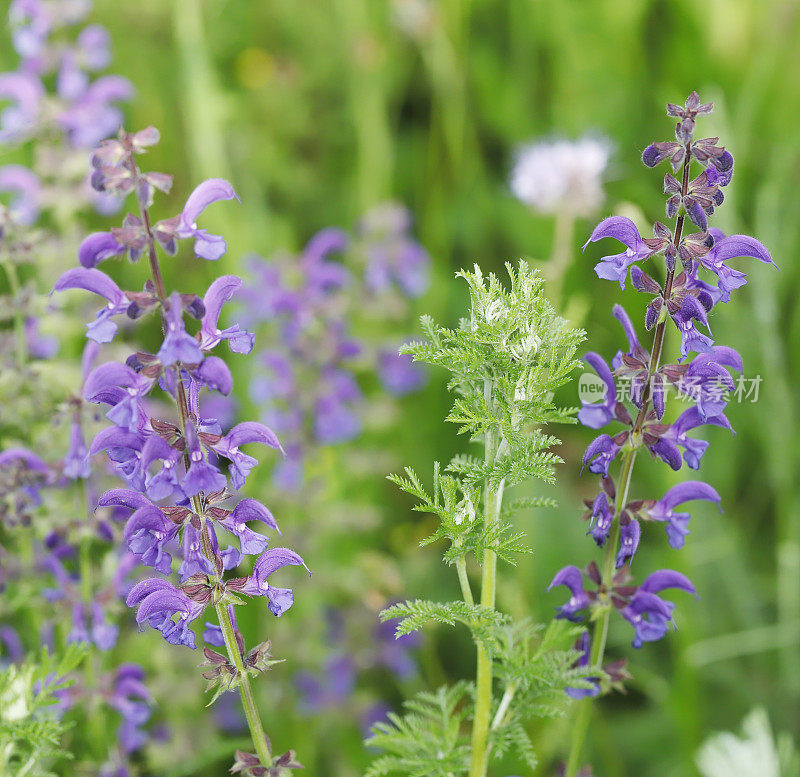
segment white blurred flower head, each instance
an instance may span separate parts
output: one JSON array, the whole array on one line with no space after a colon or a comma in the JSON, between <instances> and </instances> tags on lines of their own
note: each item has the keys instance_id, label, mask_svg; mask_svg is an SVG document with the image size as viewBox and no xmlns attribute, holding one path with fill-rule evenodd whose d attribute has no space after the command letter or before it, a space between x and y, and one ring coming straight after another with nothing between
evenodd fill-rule
<instances>
[{"instance_id":1,"label":"white blurred flower head","mask_svg":"<svg viewBox=\"0 0 800 777\"><path fill-rule=\"evenodd\" d=\"M696 758L697 766L703 777L781 777L782 772L778 750L770 726L767 714L764 709L758 708L752 711L743 722L741 735L725 732L715 734L705 741Z\"/></svg>"},{"instance_id":2,"label":"white blurred flower head","mask_svg":"<svg viewBox=\"0 0 800 777\"><path fill-rule=\"evenodd\" d=\"M540 141L523 146L518 150L510 179L510 188L518 199L541 213L554 214L558 212L568 212L576 216L588 216L597 211L602 204L605 197L602 182L603 174L608 164L612 146L606 138L586 136L575 141L565 140Z\"/></svg>"}]
</instances>

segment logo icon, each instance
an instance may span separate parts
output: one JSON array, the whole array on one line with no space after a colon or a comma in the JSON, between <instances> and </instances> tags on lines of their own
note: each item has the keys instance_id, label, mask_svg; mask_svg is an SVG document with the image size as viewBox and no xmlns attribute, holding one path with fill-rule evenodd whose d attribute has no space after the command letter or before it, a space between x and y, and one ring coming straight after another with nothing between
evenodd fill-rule
<instances>
[{"instance_id":1,"label":"logo icon","mask_svg":"<svg viewBox=\"0 0 800 777\"><path fill-rule=\"evenodd\" d=\"M586 372L582 374L579 380L578 387L578 393L580 401L586 404L597 404L603 402L605 398L606 385L596 374Z\"/></svg>"}]
</instances>

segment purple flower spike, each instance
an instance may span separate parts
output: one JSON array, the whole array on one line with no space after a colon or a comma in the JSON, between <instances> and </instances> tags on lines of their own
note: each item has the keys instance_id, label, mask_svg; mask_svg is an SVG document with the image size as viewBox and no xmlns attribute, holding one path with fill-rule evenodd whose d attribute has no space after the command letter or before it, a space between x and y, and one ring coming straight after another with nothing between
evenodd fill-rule
<instances>
[{"instance_id":1,"label":"purple flower spike","mask_svg":"<svg viewBox=\"0 0 800 777\"><path fill-rule=\"evenodd\" d=\"M110 258L121 254L126 250L125 246L118 242L110 232L94 232L85 238L81 244L79 250L79 261L82 266L88 268L93 268L103 261Z\"/></svg>"},{"instance_id":2,"label":"purple flower spike","mask_svg":"<svg viewBox=\"0 0 800 777\"><path fill-rule=\"evenodd\" d=\"M578 414L578 421L585 426L595 429L601 428L610 422L615 416L615 409L617 402L617 394L614 379L610 369L605 360L598 353L590 352L584 356L584 360L594 369L605 385L604 401L597 403L589 403L582 401L582 407Z\"/></svg>"},{"instance_id":3,"label":"purple flower spike","mask_svg":"<svg viewBox=\"0 0 800 777\"><path fill-rule=\"evenodd\" d=\"M223 179L216 178L209 179L198 185L190 195L181 214L177 235L181 239L191 238L195 240L194 250L197 257L213 261L217 260L223 256L227 249L227 243L221 236L210 234L206 230L198 228L196 222L201 213L210 205L221 200L239 199L230 183Z\"/></svg>"},{"instance_id":4,"label":"purple flower spike","mask_svg":"<svg viewBox=\"0 0 800 777\"><path fill-rule=\"evenodd\" d=\"M305 563L299 555L286 548L273 548L265 551L255 563L253 573L240 590L245 594L251 596L266 596L269 601L269 609L276 617L281 615L293 604L293 595L291 589L278 588L270 585L268 579L271 574L287 565L296 565L305 567Z\"/></svg>"},{"instance_id":5,"label":"purple flower spike","mask_svg":"<svg viewBox=\"0 0 800 777\"><path fill-rule=\"evenodd\" d=\"M108 305L97 313L96 320L87 325L87 337L99 343L106 343L112 341L117 331L117 325L109 319L113 316L124 313L129 305L129 300L112 279L104 273L94 268L73 268L62 274L54 286L55 292L70 289L85 289L108 299Z\"/></svg>"},{"instance_id":6,"label":"purple flower spike","mask_svg":"<svg viewBox=\"0 0 800 777\"><path fill-rule=\"evenodd\" d=\"M219 329L218 322L222 307L240 287L242 283L241 279L232 275L227 275L216 279L209 287L203 299L205 310L201 325L201 348L206 351L210 351L223 340L227 340L232 352L245 354L250 353L254 343L254 335L235 325L223 330Z\"/></svg>"},{"instance_id":7,"label":"purple flower spike","mask_svg":"<svg viewBox=\"0 0 800 777\"><path fill-rule=\"evenodd\" d=\"M628 248L624 253L603 257L595 267L595 271L600 278L619 282L622 289L624 289L629 267L633 264L650 256L654 252L642 238L634 223L626 217L614 216L603 220L595 229L583 249L584 251L590 242L596 242L607 237L612 237L623 243Z\"/></svg>"},{"instance_id":8,"label":"purple flower spike","mask_svg":"<svg viewBox=\"0 0 800 777\"><path fill-rule=\"evenodd\" d=\"M583 589L583 576L581 570L576 566L570 565L561 569L554 577L548 587L548 591L557 586L562 585L568 588L572 595L566 604L557 609L557 618L563 618L575 622L583 619L577 613L587 608L591 603L591 596Z\"/></svg>"},{"instance_id":9,"label":"purple flower spike","mask_svg":"<svg viewBox=\"0 0 800 777\"><path fill-rule=\"evenodd\" d=\"M239 450L239 446L249 443L261 443L278 450L282 450L278 439L272 430L262 424L255 422L246 422L237 425L231 431L212 446L214 451L230 460L230 475L234 488L239 489L243 486L249 473L258 462L255 458L246 454Z\"/></svg>"},{"instance_id":10,"label":"purple flower spike","mask_svg":"<svg viewBox=\"0 0 800 777\"><path fill-rule=\"evenodd\" d=\"M202 604L193 601L167 581L159 579L148 579L136 585L130 593L126 601L129 607L138 605L137 622L140 626L145 622L160 631L168 643L195 648L195 637L188 625L201 616L205 608Z\"/></svg>"},{"instance_id":11,"label":"purple flower spike","mask_svg":"<svg viewBox=\"0 0 800 777\"><path fill-rule=\"evenodd\" d=\"M675 507L688 501L697 500L704 500L714 502L719 505L721 497L711 486L701 481L687 481L672 488L657 502L647 509L647 513L651 520L665 522L670 546L678 550L685 544L685 537L689 534L688 523L691 517L689 513L674 512Z\"/></svg>"}]
</instances>

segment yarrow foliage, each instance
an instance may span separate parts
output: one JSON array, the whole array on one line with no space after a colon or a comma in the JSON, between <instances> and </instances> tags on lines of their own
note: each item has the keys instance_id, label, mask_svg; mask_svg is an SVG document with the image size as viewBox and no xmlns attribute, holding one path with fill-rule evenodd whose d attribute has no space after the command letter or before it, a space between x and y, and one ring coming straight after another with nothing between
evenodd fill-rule
<instances>
[{"instance_id":1,"label":"yarrow foliage","mask_svg":"<svg viewBox=\"0 0 800 777\"><path fill-rule=\"evenodd\" d=\"M218 692L239 688L258 755L258 767L282 773L267 744L252 696L250 676L271 668L268 642L246 650L233 610L246 597L263 597L272 614L281 616L294 602L291 589L274 586L270 577L287 565L304 566L302 558L288 548L270 547L268 538L252 528L261 524L275 532L278 525L268 508L253 498L235 498L258 460L242 448L255 443L280 452L280 443L271 429L257 422L244 422L227 429L200 409L203 392L230 393L233 384L230 369L214 352L224 342L233 353L249 354L254 337L237 325L220 326L221 310L241 286L240 278L228 275L215 279L203 296L165 290L158 254L176 255L181 241L190 241L196 257L214 261L226 253L225 239L201 227L203 211L215 202L237 199L231 184L221 179L210 179L197 186L178 215L154 223L149 216L155 192L169 192L172 176L140 170L136 158L159 140L158 131L151 127L134 134L121 131L118 138L102 142L93 155L93 187L122 197L134 192L138 213L126 215L121 227L87 236L79 250L80 266L64 272L55 285L55 290L84 289L107 301L88 326L87 337L100 344L112 341L117 333L117 319L140 320L149 313L160 314L163 339L155 353L136 351L124 362L108 362L93 369L86 378L83 395L88 402L106 406L109 425L88 446L91 455L104 451L128 487L112 489L99 497L99 506L128 511L124 537L128 549L140 563L165 576L142 580L129 591L127 604L136 608L137 623L157 629L170 644L197 647L193 625L212 606L220 626L209 625L204 633L211 646L226 646L227 659L206 647L209 686ZM150 271L141 291L124 291L97 265L123 253L134 263L146 255ZM154 416L148 398L159 388L171 402L175 415L165 418ZM255 557L250 575L227 577L224 572L236 569L248 555ZM221 546L220 537L232 538L236 544ZM196 322L194 334L187 331L187 319ZM248 764L248 774L257 774L256 765ZM175 570L178 582L168 579Z\"/></svg>"},{"instance_id":2,"label":"yarrow foliage","mask_svg":"<svg viewBox=\"0 0 800 777\"><path fill-rule=\"evenodd\" d=\"M601 402L584 404L577 417L584 425L597 430L613 423L623 427L595 437L584 454L583 465L602 478L596 498L586 500L590 536L605 553L600 565L592 561L584 571L573 565L559 570L549 587L566 587L571 598L558 610L558 617L580 622L585 618L596 623L591 643L587 632L580 638L587 664L599 678L593 696L614 685L617 664L601 669L610 614L614 610L633 628L633 647L663 638L674 623L675 603L662 597L662 591L674 590L696 595L695 585L684 574L668 569L653 572L636 586L629 569L650 523L662 524L671 548L682 548L689 533L690 514L679 508L690 501L721 502L721 497L713 487L699 480L686 481L668 490L660 499L631 498L629 493L636 454L645 449L676 471L684 466L697 470L709 444L688 434L704 424L733 430L725 414L728 393L736 386L730 371L742 371L742 360L735 349L713 342L708 319L720 303L730 302L732 292L746 284L746 275L727 263L738 257L749 257L774 265L767 249L754 238L743 235L726 236L707 222L723 201L723 189L732 181L733 157L715 138L694 139L696 121L714 110L692 91L684 106L667 105L667 114L677 119L674 141L650 144L641 157L648 168L668 160L672 171L664 176L667 219L675 219L674 229L656 221L652 237L642 237L632 220L618 215L605 219L594 229L586 245L611 237L623 244L625 251L603 257L594 268L599 278L618 282L623 289L629 277L635 289L649 297L643 327L654 332L652 348L643 347L633 322L622 306L614 305L613 314L624 330L625 343L609 363L594 351L584 357L605 386ZM692 405L670 423L664 418L670 392L685 396ZM670 319L680 337L679 356L670 362L665 345ZM567 768L567 777L577 774L583 730L578 731ZM621 459L618 476L611 475L611 465ZM586 729L586 714L575 724ZM662 261L664 281L656 280ZM618 391L617 382L625 380L626 390ZM699 231L688 233L691 224ZM649 261L647 272L640 264Z\"/></svg>"},{"instance_id":3,"label":"yarrow foliage","mask_svg":"<svg viewBox=\"0 0 800 777\"><path fill-rule=\"evenodd\" d=\"M497 559L513 563L517 553L527 551L523 537L508 519L523 507L550 506L551 500L528 498L504 505L505 490L535 477L552 484L559 457L550 449L560 441L542 429L546 424L573 422L576 409L557 406L553 392L567 382L576 365L575 352L584 332L568 328L543 295L542 279L524 264L506 266L511 280L507 289L493 273L486 278L479 268L458 274L469 284L471 311L456 330L439 326L426 316L421 320L427 339L402 348L416 359L447 369L452 375L450 387L457 397L447 420L459 425L460 431L483 445L483 456L458 455L443 469L435 463L431 491L425 487L413 469L391 479L420 502L414 509L437 516L440 525L422 544L446 540L445 563L456 566L463 599L455 602L411 601L392 606L381 614L384 619L399 618L398 637L431 622L467 625L477 646L478 670L475 685L465 682L409 702L406 716L391 715L388 723L376 726L370 742L386 752L373 763L368 774L485 775L490 757L499 757L512 748L532 767L536 760L523 723L532 715L556 714L565 688L587 686L577 652L567 649L574 638L573 629L558 621L546 630L529 622L515 623L495 605ZM473 557L482 567L480 599L474 598L466 564ZM502 695L494 697L494 678L502 681ZM472 719L470 735L461 722Z\"/></svg>"}]
</instances>

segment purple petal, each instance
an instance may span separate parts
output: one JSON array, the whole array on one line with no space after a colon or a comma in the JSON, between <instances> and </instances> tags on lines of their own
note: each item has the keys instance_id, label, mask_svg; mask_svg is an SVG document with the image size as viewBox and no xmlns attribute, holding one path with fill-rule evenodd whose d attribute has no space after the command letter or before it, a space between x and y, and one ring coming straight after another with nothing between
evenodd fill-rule
<instances>
[{"instance_id":1,"label":"purple petal","mask_svg":"<svg viewBox=\"0 0 800 777\"><path fill-rule=\"evenodd\" d=\"M238 447L243 444L250 443L261 443L266 445L275 449L281 449L280 443L273 431L263 424L256 422L244 422L236 426L223 438L227 443L230 448Z\"/></svg>"},{"instance_id":2,"label":"purple petal","mask_svg":"<svg viewBox=\"0 0 800 777\"><path fill-rule=\"evenodd\" d=\"M237 522L246 523L252 520L256 520L264 523L280 533L276 522L271 512L261 503L255 499L247 498L240 501L233 510L232 516Z\"/></svg>"},{"instance_id":3,"label":"purple petal","mask_svg":"<svg viewBox=\"0 0 800 777\"><path fill-rule=\"evenodd\" d=\"M557 586L562 585L566 586L574 596L583 592L583 576L581 571L577 566L569 565L558 571L548 586L548 591Z\"/></svg>"},{"instance_id":4,"label":"purple petal","mask_svg":"<svg viewBox=\"0 0 800 777\"><path fill-rule=\"evenodd\" d=\"M168 590L175 591L175 587L168 580L161 578L150 578L140 582L132 588L126 599L127 606L132 607L137 605L153 592Z\"/></svg>"},{"instance_id":5,"label":"purple petal","mask_svg":"<svg viewBox=\"0 0 800 777\"><path fill-rule=\"evenodd\" d=\"M686 481L669 489L658 503L666 510L671 510L678 505L693 500L704 500L714 502L719 504L721 500L720 496L714 488L702 481Z\"/></svg>"},{"instance_id":6,"label":"purple petal","mask_svg":"<svg viewBox=\"0 0 800 777\"><path fill-rule=\"evenodd\" d=\"M273 548L267 550L259 557L254 566L254 574L260 581L264 581L272 574L279 569L289 565L294 565L305 566L303 559L296 553L286 548Z\"/></svg>"},{"instance_id":7,"label":"purple petal","mask_svg":"<svg viewBox=\"0 0 800 777\"><path fill-rule=\"evenodd\" d=\"M47 473L49 469L46 463L34 453L22 448L10 448L0 453L0 466L4 466L12 462L24 462L29 469L43 473Z\"/></svg>"},{"instance_id":8,"label":"purple petal","mask_svg":"<svg viewBox=\"0 0 800 777\"><path fill-rule=\"evenodd\" d=\"M88 268L94 268L101 262L107 259L120 254L126 250L125 246L118 242L110 232L94 232L84 239L79 248L79 261L82 266Z\"/></svg>"},{"instance_id":9,"label":"purple petal","mask_svg":"<svg viewBox=\"0 0 800 777\"><path fill-rule=\"evenodd\" d=\"M596 242L604 238L609 237L615 238L631 249L638 252L644 244L638 230L633 221L626 217L618 216L614 216L605 219L596 226L589 239L583 246L584 251L590 242Z\"/></svg>"},{"instance_id":10,"label":"purple petal","mask_svg":"<svg viewBox=\"0 0 800 777\"><path fill-rule=\"evenodd\" d=\"M93 268L73 268L62 274L54 286L54 290L59 291L70 289L84 289L95 293L105 298L113 305L118 305L125 302L127 298L114 281L103 272Z\"/></svg>"},{"instance_id":11,"label":"purple petal","mask_svg":"<svg viewBox=\"0 0 800 777\"><path fill-rule=\"evenodd\" d=\"M222 394L227 396L232 389L233 380L230 370L225 362L218 357L212 355L206 357L194 373L198 380L210 389L215 390Z\"/></svg>"},{"instance_id":12,"label":"purple petal","mask_svg":"<svg viewBox=\"0 0 800 777\"><path fill-rule=\"evenodd\" d=\"M218 321L223 305L232 298L233 294L241 287L242 282L239 277L232 275L226 275L218 278L210 285L203 299L205 311L202 321L202 329L204 341L207 335L212 340L218 332Z\"/></svg>"},{"instance_id":13,"label":"purple petal","mask_svg":"<svg viewBox=\"0 0 800 777\"><path fill-rule=\"evenodd\" d=\"M639 591L655 594L667 588L676 588L692 594L697 594L695 587L689 579L683 574L673 570L663 569L653 573L646 578L639 587Z\"/></svg>"},{"instance_id":14,"label":"purple petal","mask_svg":"<svg viewBox=\"0 0 800 777\"><path fill-rule=\"evenodd\" d=\"M615 304L612 311L613 316L618 320L623 327L625 334L629 344L629 353L632 353L639 345L639 341L631 320L624 308L620 304Z\"/></svg>"},{"instance_id":15,"label":"purple petal","mask_svg":"<svg viewBox=\"0 0 800 777\"><path fill-rule=\"evenodd\" d=\"M213 178L200 183L193 191L188 198L181 215L182 226L192 234L196 228L195 222L202 212L210 205L221 200L239 199L230 183L224 179Z\"/></svg>"},{"instance_id":16,"label":"purple petal","mask_svg":"<svg viewBox=\"0 0 800 777\"><path fill-rule=\"evenodd\" d=\"M148 498L139 492L131 489L111 489L103 494L98 500L98 506L106 506L123 507L134 510L153 504Z\"/></svg>"}]
</instances>

